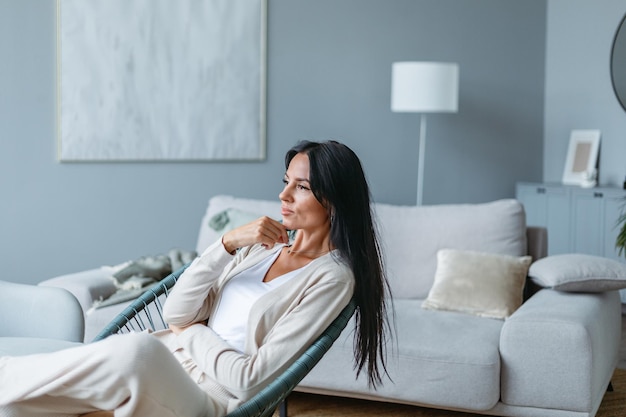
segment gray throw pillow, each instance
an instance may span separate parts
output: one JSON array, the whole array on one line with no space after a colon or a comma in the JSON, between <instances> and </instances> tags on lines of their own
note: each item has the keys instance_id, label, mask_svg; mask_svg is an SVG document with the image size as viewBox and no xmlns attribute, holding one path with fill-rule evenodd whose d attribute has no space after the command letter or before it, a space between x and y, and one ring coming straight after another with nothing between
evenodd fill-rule
<instances>
[{"instance_id":1,"label":"gray throw pillow","mask_svg":"<svg viewBox=\"0 0 626 417\"><path fill-rule=\"evenodd\" d=\"M617 261L601 257L583 254L563 254L550 256L538 260L531 265L529 271L529 276L533 282L542 287L561 291L574 292L602 292L626 288L626 265Z\"/></svg>"}]
</instances>

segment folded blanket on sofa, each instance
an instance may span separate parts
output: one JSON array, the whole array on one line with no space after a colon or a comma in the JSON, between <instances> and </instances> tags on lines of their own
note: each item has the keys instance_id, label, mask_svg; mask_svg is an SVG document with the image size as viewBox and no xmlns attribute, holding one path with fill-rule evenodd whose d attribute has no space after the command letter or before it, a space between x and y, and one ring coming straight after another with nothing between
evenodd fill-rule
<instances>
[{"instance_id":1,"label":"folded blanket on sofa","mask_svg":"<svg viewBox=\"0 0 626 417\"><path fill-rule=\"evenodd\" d=\"M145 256L133 261L129 261L115 266L102 267L110 269L111 273L111 277L114 282L117 289L115 293L106 298L94 301L93 305L87 313L99 308L120 303L134 299L143 293L147 289L159 281L166 277L172 272L177 270L187 263L192 261L198 254L194 251L186 251L178 249L172 249L168 253L154 256Z\"/></svg>"}]
</instances>

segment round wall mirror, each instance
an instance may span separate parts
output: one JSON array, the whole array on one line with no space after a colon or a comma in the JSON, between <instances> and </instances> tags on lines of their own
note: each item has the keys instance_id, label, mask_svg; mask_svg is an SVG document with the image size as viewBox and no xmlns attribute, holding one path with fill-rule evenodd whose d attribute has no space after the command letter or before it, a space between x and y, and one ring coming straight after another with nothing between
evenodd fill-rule
<instances>
[{"instance_id":1,"label":"round wall mirror","mask_svg":"<svg viewBox=\"0 0 626 417\"><path fill-rule=\"evenodd\" d=\"M612 83L614 91L622 107L626 110L626 15L620 23L618 27L613 41L610 66Z\"/></svg>"}]
</instances>

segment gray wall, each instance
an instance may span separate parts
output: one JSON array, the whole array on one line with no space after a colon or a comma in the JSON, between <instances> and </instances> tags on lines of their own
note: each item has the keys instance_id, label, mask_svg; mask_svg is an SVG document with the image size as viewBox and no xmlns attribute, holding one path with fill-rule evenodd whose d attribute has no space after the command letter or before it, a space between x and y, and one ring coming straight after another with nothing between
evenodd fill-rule
<instances>
[{"instance_id":1,"label":"gray wall","mask_svg":"<svg viewBox=\"0 0 626 417\"><path fill-rule=\"evenodd\" d=\"M513 196L516 180L542 180L546 0L269 0L268 59L268 160L251 163L133 163L61 164L56 161L55 112L55 2L51 0L0 0L0 251L4 273L1 279L34 283L53 276L167 251L170 247L194 248L200 218L210 196L219 193L275 199L281 187L283 153L295 140L336 138L345 142L360 155L377 202L414 205L416 195L418 114L394 114L390 110L390 65L397 60L442 60L460 63L460 111L456 114L429 115L424 198L425 204L479 202Z\"/></svg>"},{"instance_id":2,"label":"gray wall","mask_svg":"<svg viewBox=\"0 0 626 417\"><path fill-rule=\"evenodd\" d=\"M601 129L600 164L600 184L622 186L626 172L626 112L622 109L613 92L610 76L610 53L614 35L618 25L626 12L626 0L548 0L548 15L545 105L544 181L561 182L569 141L570 132L574 129Z\"/></svg>"}]
</instances>

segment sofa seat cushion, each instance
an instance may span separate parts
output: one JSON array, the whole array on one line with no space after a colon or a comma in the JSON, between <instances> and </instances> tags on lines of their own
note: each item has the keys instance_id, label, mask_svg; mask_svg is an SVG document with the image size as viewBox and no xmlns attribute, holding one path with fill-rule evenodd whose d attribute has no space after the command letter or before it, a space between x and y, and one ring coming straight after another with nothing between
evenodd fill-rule
<instances>
[{"instance_id":1,"label":"sofa seat cushion","mask_svg":"<svg viewBox=\"0 0 626 417\"><path fill-rule=\"evenodd\" d=\"M129 305L134 301L126 301L121 303L90 310L85 314L85 337L84 339L85 343L92 342L95 337L118 315Z\"/></svg>"},{"instance_id":2,"label":"sofa seat cushion","mask_svg":"<svg viewBox=\"0 0 626 417\"><path fill-rule=\"evenodd\" d=\"M452 312L424 310L420 307L422 300L395 299L394 304L396 333L392 343L388 345L388 370L393 382L387 381L376 391L367 388L367 380L363 374L355 382L352 358L352 325L348 326L339 339L300 385L299 390L318 392L331 390L347 396L398 401L412 404L473 410L488 410L498 402L500 395L500 373L499 340L502 321Z\"/></svg>"},{"instance_id":3,"label":"sofa seat cushion","mask_svg":"<svg viewBox=\"0 0 626 417\"><path fill-rule=\"evenodd\" d=\"M55 339L28 337L0 337L0 357L5 356L20 356L39 353L46 353L81 345L81 343Z\"/></svg>"}]
</instances>

